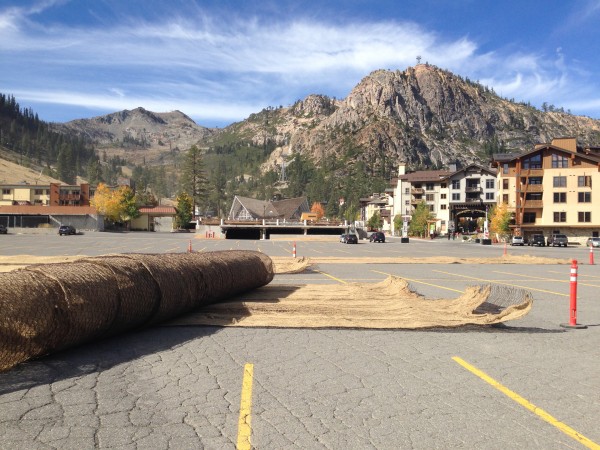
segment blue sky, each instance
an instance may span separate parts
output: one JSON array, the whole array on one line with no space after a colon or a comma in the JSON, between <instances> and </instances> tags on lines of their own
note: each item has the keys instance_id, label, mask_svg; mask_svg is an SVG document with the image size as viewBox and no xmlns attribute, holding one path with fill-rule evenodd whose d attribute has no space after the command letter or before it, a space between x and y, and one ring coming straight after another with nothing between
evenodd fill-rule
<instances>
[{"instance_id":1,"label":"blue sky","mask_svg":"<svg viewBox=\"0 0 600 450\"><path fill-rule=\"evenodd\" d=\"M539 107L545 102L575 113L600 119L600 0L543 1L429 0L261 1L221 0L0 0L0 92L14 95L22 107L31 107L43 120L59 122L95 116L140 106L158 113L179 109L203 126L224 126L269 106L289 105L313 92L343 99L364 76L376 69L403 70L416 64L417 54L425 61L489 86L504 97L529 102Z\"/></svg>"}]
</instances>

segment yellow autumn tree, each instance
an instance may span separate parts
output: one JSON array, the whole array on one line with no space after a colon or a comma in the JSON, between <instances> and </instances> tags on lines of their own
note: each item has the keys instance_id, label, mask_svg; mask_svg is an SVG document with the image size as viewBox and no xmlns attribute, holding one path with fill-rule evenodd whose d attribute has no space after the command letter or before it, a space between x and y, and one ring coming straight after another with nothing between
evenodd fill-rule
<instances>
[{"instance_id":1,"label":"yellow autumn tree","mask_svg":"<svg viewBox=\"0 0 600 450\"><path fill-rule=\"evenodd\" d=\"M511 214L508 210L508 205L505 203L500 203L492 208L489 214L490 222L489 229L490 227L490 232L495 234L499 237L506 237L511 234L510 227Z\"/></svg>"},{"instance_id":2,"label":"yellow autumn tree","mask_svg":"<svg viewBox=\"0 0 600 450\"><path fill-rule=\"evenodd\" d=\"M325 214L325 212L323 206L318 202L314 202L311 207L311 212L317 214L317 221L319 221Z\"/></svg>"},{"instance_id":3,"label":"yellow autumn tree","mask_svg":"<svg viewBox=\"0 0 600 450\"><path fill-rule=\"evenodd\" d=\"M93 207L109 221L114 223L121 222L125 222L139 216L139 209L136 203L135 196L130 187L122 186L115 190L111 190L106 184L100 183L97 188L94 195L90 202Z\"/></svg>"}]
</instances>

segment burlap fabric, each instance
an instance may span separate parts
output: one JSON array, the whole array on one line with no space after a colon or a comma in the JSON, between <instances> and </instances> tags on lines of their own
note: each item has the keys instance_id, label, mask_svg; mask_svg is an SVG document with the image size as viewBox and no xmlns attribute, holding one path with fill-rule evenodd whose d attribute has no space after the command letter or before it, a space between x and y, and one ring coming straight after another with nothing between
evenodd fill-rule
<instances>
[{"instance_id":1,"label":"burlap fabric","mask_svg":"<svg viewBox=\"0 0 600 450\"><path fill-rule=\"evenodd\" d=\"M110 255L83 259L67 263L36 265L11 272L0 273L0 371L6 370L23 361L75 345L174 318L204 305L226 299L231 296L266 285L273 279L274 272L272 260L261 252L247 251L224 251L218 252L175 254L136 254Z\"/></svg>"}]
</instances>

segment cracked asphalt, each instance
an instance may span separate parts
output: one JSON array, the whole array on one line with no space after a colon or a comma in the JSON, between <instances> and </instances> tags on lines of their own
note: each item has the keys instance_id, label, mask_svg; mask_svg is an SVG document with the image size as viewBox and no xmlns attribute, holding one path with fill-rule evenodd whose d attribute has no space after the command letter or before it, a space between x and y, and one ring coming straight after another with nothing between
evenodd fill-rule
<instances>
[{"instance_id":1,"label":"cracked asphalt","mask_svg":"<svg viewBox=\"0 0 600 450\"><path fill-rule=\"evenodd\" d=\"M253 364L250 444L256 449L325 449L538 448L542 449L597 448L600 443L600 268L587 264L587 249L510 248L510 253L579 259L578 320L589 328L577 331L559 326L569 320L569 265L320 264L319 271L343 281L378 282L389 273L410 279L413 288L427 297L455 297L459 289L486 281L529 288L535 303L529 315L504 327L467 327L447 330L261 329L203 327L152 327L81 346L22 364L0 375L0 449L236 449L244 364ZM195 251L232 248L257 249L274 256L291 255L291 241L226 241L193 239L193 235L158 233L122 234L92 233L78 237L10 235L0 243L1 253L42 255L185 251L191 237ZM297 242L298 256L430 256L434 255L501 256L502 248L440 240L343 245L333 236L331 242ZM460 357L555 419L555 423L548 422L458 364L454 357ZM301 274L275 276L275 284L339 283L316 271Z\"/></svg>"}]
</instances>

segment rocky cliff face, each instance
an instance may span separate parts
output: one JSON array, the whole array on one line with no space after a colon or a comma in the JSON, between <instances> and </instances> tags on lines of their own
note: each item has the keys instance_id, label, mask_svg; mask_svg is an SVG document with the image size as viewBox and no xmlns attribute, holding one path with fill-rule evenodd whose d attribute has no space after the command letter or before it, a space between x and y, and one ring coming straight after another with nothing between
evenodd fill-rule
<instances>
[{"instance_id":1,"label":"rocky cliff face","mask_svg":"<svg viewBox=\"0 0 600 450\"><path fill-rule=\"evenodd\" d=\"M404 160L411 165L442 165L456 161L465 164L485 161L484 147L493 141L505 146L508 151L528 150L537 142L547 142L558 136L576 136L582 144L600 145L600 121L560 112L543 112L525 104L512 102L501 98L488 88L432 66L423 64L403 71L375 71L363 79L344 100L335 100L322 96L310 96L288 108L265 110L244 121L225 128L223 132L234 132L248 137L256 143L272 141L277 147L270 164L278 163L277 155L298 152L306 154L318 160L327 154L342 154L352 148L358 159L387 158L396 161Z\"/></svg>"},{"instance_id":2,"label":"rocky cliff face","mask_svg":"<svg viewBox=\"0 0 600 450\"><path fill-rule=\"evenodd\" d=\"M80 119L62 124L54 124L55 129L67 133L74 133L82 135L92 140L101 148L108 150L108 154L117 154L139 164L142 159L148 163L161 159L161 154L177 149L183 151L195 144L208 138L215 131L201 126L180 111L175 111L164 113L155 113L140 107L133 110L126 110L88 119Z\"/></svg>"}]
</instances>

